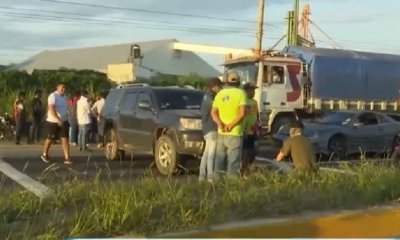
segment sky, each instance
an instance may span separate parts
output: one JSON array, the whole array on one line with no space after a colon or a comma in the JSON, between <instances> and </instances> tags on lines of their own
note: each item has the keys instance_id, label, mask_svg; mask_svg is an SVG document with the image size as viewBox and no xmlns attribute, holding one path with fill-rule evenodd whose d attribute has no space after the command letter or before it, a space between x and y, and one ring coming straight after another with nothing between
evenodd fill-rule
<instances>
[{"instance_id":1,"label":"sky","mask_svg":"<svg viewBox=\"0 0 400 240\"><path fill-rule=\"evenodd\" d=\"M181 42L240 48L255 48L257 23L256 25L258 0L112 0L0 0L0 64L19 63L42 51L49 50L105 45L163 39L176 39ZM312 25L311 31L319 47L333 47L365 51L400 54L400 28L395 25L400 4L399 0L303 0L300 4L311 3L311 20L330 37L329 38ZM263 48L270 48L286 33L286 17L293 4L293 0L266 0ZM223 55L198 54L216 68L223 62ZM282 48L285 41L277 47Z\"/></svg>"}]
</instances>

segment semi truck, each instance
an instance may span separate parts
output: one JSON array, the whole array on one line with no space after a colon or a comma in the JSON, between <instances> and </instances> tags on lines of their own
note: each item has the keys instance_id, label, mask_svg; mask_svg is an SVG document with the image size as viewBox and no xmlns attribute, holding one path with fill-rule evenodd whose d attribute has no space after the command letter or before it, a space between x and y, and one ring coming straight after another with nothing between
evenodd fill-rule
<instances>
[{"instance_id":1,"label":"semi truck","mask_svg":"<svg viewBox=\"0 0 400 240\"><path fill-rule=\"evenodd\" d=\"M261 121L265 132L273 134L278 131L281 126L296 118L313 117L317 114L328 111L341 110L367 110L389 112L395 112L400 110L399 98L400 82L400 56L396 55L362 52L346 50L302 47L298 46L289 46L280 52L265 51L259 58L254 55L235 58L228 58L224 64L224 72L235 71L241 76L241 83L252 82L256 83L258 87L255 98L258 103Z\"/></svg>"}]
</instances>

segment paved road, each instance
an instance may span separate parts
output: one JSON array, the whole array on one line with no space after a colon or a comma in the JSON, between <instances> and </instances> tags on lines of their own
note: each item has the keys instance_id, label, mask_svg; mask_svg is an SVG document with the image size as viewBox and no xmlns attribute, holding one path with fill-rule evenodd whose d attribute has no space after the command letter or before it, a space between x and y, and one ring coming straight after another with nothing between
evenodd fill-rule
<instances>
[{"instance_id":1,"label":"paved road","mask_svg":"<svg viewBox=\"0 0 400 240\"><path fill-rule=\"evenodd\" d=\"M45 183L53 182L60 182L74 177L83 178L90 178L100 174L100 177L107 179L111 178L114 179L133 180L145 172L150 172L159 177L159 175L151 157L139 156L134 156L132 162L128 155L124 161L106 161L102 149L92 148L93 152L81 152L75 147L71 147L71 154L74 164L70 165L64 165L62 161L63 160L61 146L59 145L53 145L50 154L49 154L53 160L51 164L45 164L38 158L42 152L42 145L17 145L2 142L0 145L0 158L11 165L19 171L24 173L32 178ZM263 147L260 152L259 156L271 158L276 154L276 149L269 147ZM187 167L189 173L196 177L199 160L193 160L188 162ZM0 183L5 189L15 185L11 180L0 173Z\"/></svg>"}]
</instances>

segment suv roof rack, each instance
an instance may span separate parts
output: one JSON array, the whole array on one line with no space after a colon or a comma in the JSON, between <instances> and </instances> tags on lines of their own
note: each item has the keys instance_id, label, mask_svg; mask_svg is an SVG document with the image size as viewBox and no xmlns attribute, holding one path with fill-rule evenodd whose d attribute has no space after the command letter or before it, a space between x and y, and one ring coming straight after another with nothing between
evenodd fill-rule
<instances>
[{"instance_id":1,"label":"suv roof rack","mask_svg":"<svg viewBox=\"0 0 400 240\"><path fill-rule=\"evenodd\" d=\"M127 83L123 84L120 84L115 87L117 89L131 87L146 87L151 86L147 83Z\"/></svg>"}]
</instances>

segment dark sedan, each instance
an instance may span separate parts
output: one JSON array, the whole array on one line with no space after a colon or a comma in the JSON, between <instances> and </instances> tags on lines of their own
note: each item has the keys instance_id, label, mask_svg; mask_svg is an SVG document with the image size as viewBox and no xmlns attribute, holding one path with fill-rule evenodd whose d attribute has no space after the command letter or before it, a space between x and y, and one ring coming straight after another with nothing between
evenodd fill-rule
<instances>
[{"instance_id":1,"label":"dark sedan","mask_svg":"<svg viewBox=\"0 0 400 240\"><path fill-rule=\"evenodd\" d=\"M390 151L396 146L400 145L400 122L395 121L394 119L386 114L366 111L362 112L343 111L329 113L312 123L305 123L304 134L307 138L311 140L316 149L317 153L328 155L335 155L340 158L345 157L346 155L363 152L374 152L378 153L386 151ZM289 137L289 132L287 126L280 128L278 132L272 137L278 142L282 142Z\"/></svg>"}]
</instances>

